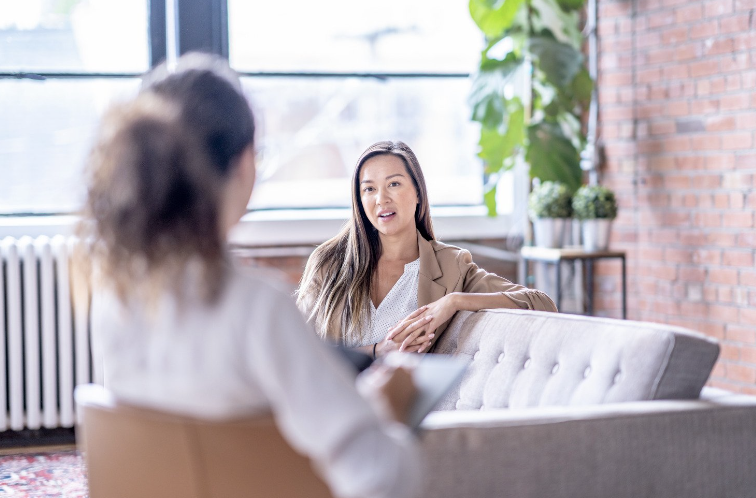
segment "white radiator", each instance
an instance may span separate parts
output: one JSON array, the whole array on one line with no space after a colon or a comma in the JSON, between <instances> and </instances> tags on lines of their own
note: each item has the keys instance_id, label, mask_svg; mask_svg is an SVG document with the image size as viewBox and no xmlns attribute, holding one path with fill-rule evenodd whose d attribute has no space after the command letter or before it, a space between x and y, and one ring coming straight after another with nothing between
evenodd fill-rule
<instances>
[{"instance_id":1,"label":"white radiator","mask_svg":"<svg viewBox=\"0 0 756 498\"><path fill-rule=\"evenodd\" d=\"M0 244L1 259L0 272L0 326L5 327L0 337L0 431L30 429L72 427L75 422L73 391L76 385L93 381L91 359L88 297L73 307L69 266L75 239L58 236L51 239L43 237L4 238Z\"/></svg>"}]
</instances>

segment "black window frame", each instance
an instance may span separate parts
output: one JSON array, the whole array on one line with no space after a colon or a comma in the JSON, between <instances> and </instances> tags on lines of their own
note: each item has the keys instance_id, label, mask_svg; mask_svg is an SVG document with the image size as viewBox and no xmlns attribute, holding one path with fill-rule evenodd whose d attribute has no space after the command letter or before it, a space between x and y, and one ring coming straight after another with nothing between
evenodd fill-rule
<instances>
[{"instance_id":1,"label":"black window frame","mask_svg":"<svg viewBox=\"0 0 756 498\"><path fill-rule=\"evenodd\" d=\"M167 2L172 2L175 7L175 30L177 57L191 51L199 51L213 53L229 59L228 6L227 0L148 0L148 25L149 69L153 68L168 58L167 27ZM468 78L471 73L463 72L361 72L291 71L278 72L266 71L236 71L240 76L249 77L324 78L372 78L384 80L391 78ZM83 78L101 79L118 78L139 78L144 73L122 72L62 72L40 71L29 72L23 71L16 72L0 71L0 79L31 79L40 80L62 78L70 79Z\"/></svg>"},{"instance_id":2,"label":"black window frame","mask_svg":"<svg viewBox=\"0 0 756 498\"><path fill-rule=\"evenodd\" d=\"M148 25L149 69L153 68L167 59L168 38L166 2L173 2L175 9L175 29L177 56L193 51L202 51L216 54L229 59L228 12L228 0L172 0L160 1L148 0ZM240 76L247 77L328 78L373 78L377 79L402 78L468 78L471 73L463 72L368 72L286 71L282 72L260 71L236 71ZM16 72L0 71L0 79L32 79L39 80L61 78L138 78L144 73L122 72L62 72L40 71L29 72L23 71Z\"/></svg>"},{"instance_id":3,"label":"black window frame","mask_svg":"<svg viewBox=\"0 0 756 498\"><path fill-rule=\"evenodd\" d=\"M149 69L154 68L168 58L167 2L173 2L175 9L175 29L177 56L192 51L201 51L213 53L228 58L228 24L226 0L148 0L148 29ZM55 79L85 79L138 78L144 73L126 72L44 71L23 71L0 71L0 79L32 79L36 80Z\"/></svg>"},{"instance_id":4,"label":"black window frame","mask_svg":"<svg viewBox=\"0 0 756 498\"><path fill-rule=\"evenodd\" d=\"M74 71L33 71L22 68L18 71L0 70L0 80L94 80L139 79L147 72L165 61L168 57L167 3L172 1L176 15L175 29L177 56L190 51L199 50L216 53L228 58L228 50L226 0L147 0L148 69L144 72L116 72ZM66 211L36 212L19 212L0 213L1 218L28 217L63 216L73 214Z\"/></svg>"}]
</instances>

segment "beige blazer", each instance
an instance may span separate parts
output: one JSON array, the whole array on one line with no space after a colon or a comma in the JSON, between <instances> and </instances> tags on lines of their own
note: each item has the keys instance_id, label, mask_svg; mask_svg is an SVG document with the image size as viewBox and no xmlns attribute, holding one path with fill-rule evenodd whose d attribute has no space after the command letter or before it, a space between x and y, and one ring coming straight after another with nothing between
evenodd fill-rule
<instances>
[{"instance_id":1,"label":"beige blazer","mask_svg":"<svg viewBox=\"0 0 756 498\"><path fill-rule=\"evenodd\" d=\"M426 241L418 231L417 235L420 261L418 288L418 307L423 306L433 302L452 292L482 293L499 293L503 295L500 308L512 308L513 303L520 309L551 311L556 313L557 309L552 300L543 292L515 284L493 273L489 273L475 265L469 252L460 248L435 241ZM301 311L309 318L315 299L305 299L300 305ZM324 336L335 341L340 341L344 331L331 331ZM436 328L434 344L448 326L450 320ZM320 324L310 323L317 328Z\"/></svg>"},{"instance_id":2,"label":"beige blazer","mask_svg":"<svg viewBox=\"0 0 756 498\"><path fill-rule=\"evenodd\" d=\"M475 293L501 293L503 297L500 308L513 308L512 302L520 309L525 309L557 312L557 308L549 296L540 291L515 284L493 273L487 272L476 265L472 260L471 254L466 250L433 240L427 242L418 231L418 244L420 256L420 263L418 289L418 306L423 306L437 300L450 293L456 292ZM436 329L434 343L441 336L448 326L450 319Z\"/></svg>"}]
</instances>

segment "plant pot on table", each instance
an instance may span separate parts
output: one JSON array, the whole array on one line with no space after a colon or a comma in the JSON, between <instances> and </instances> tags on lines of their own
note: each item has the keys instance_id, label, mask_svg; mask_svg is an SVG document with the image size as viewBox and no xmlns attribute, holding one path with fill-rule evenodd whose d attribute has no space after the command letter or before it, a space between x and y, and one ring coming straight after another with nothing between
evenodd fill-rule
<instances>
[{"instance_id":1,"label":"plant pot on table","mask_svg":"<svg viewBox=\"0 0 756 498\"><path fill-rule=\"evenodd\" d=\"M535 245L539 247L554 248L560 248L564 246L564 241L567 234L567 228L571 226L571 218L532 218L534 241Z\"/></svg>"},{"instance_id":2,"label":"plant pot on table","mask_svg":"<svg viewBox=\"0 0 756 498\"><path fill-rule=\"evenodd\" d=\"M581 225L583 244L583 249L588 252L605 251L608 249L611 229L612 220L605 218L599 218L595 219L586 219L581 221Z\"/></svg>"}]
</instances>

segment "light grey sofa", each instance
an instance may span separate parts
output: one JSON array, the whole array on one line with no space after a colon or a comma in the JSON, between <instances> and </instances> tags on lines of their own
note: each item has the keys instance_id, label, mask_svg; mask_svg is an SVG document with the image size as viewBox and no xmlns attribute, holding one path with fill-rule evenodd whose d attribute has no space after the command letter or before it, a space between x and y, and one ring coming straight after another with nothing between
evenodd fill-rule
<instances>
[{"instance_id":1,"label":"light grey sofa","mask_svg":"<svg viewBox=\"0 0 756 498\"><path fill-rule=\"evenodd\" d=\"M423 423L421 439L428 464L428 497L599 498L683 497L687 498L756 497L756 397L738 395L703 387L720 350L716 342L685 329L657 324L528 311L492 310L475 313L459 313L437 345L434 352L461 355L471 358L471 367L460 384Z\"/></svg>"}]
</instances>

